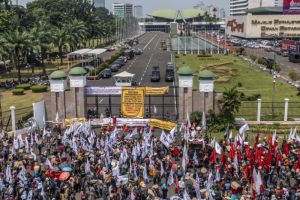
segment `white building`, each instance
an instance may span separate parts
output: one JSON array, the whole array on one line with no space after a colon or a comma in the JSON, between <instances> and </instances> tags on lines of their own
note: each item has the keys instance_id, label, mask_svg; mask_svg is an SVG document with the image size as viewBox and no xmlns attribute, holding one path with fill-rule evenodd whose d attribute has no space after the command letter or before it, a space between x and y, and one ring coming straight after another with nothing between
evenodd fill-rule
<instances>
[{"instance_id":1,"label":"white building","mask_svg":"<svg viewBox=\"0 0 300 200\"><path fill-rule=\"evenodd\" d=\"M230 15L232 16L239 15L243 15L245 14L245 10L260 7L282 7L283 3L283 0L230 0Z\"/></svg>"},{"instance_id":2,"label":"white building","mask_svg":"<svg viewBox=\"0 0 300 200\"><path fill-rule=\"evenodd\" d=\"M271 8L269 7L259 7L253 9L247 10L247 14L243 15L235 16L230 16L226 18L226 33L229 35L238 37L242 38L253 39L257 39L264 38L262 39L283 38L300 38L300 15L283 15L282 8L276 7Z\"/></svg>"},{"instance_id":3,"label":"white building","mask_svg":"<svg viewBox=\"0 0 300 200\"><path fill-rule=\"evenodd\" d=\"M134 7L134 17L139 18L137 19L142 18L143 18L143 7L141 5L137 5L135 6Z\"/></svg>"},{"instance_id":4,"label":"white building","mask_svg":"<svg viewBox=\"0 0 300 200\"><path fill-rule=\"evenodd\" d=\"M112 11L114 15L121 17L133 16L133 4L125 3L113 3L112 7Z\"/></svg>"},{"instance_id":5,"label":"white building","mask_svg":"<svg viewBox=\"0 0 300 200\"><path fill-rule=\"evenodd\" d=\"M92 0L92 2L93 2L95 7L98 8L102 7L105 8L105 0Z\"/></svg>"}]
</instances>

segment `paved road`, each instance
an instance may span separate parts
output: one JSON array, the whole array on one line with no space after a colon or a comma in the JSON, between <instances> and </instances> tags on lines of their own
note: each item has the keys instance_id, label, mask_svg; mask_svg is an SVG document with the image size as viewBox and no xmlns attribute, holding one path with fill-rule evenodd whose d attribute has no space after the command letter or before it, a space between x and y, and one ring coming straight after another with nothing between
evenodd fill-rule
<instances>
[{"instance_id":1,"label":"paved road","mask_svg":"<svg viewBox=\"0 0 300 200\"><path fill-rule=\"evenodd\" d=\"M293 71L298 73L299 75L300 73L300 65L297 63L293 63L289 62L288 57L283 57L280 55L276 55L276 62L281 66L281 70L280 74L286 78L288 79L288 74ZM263 50L265 49L256 49L246 48L248 55L250 55L252 54L257 56L258 57L274 58L274 53L272 52L267 52Z\"/></svg>"},{"instance_id":2,"label":"paved road","mask_svg":"<svg viewBox=\"0 0 300 200\"><path fill-rule=\"evenodd\" d=\"M149 86L156 87L171 86L175 86L175 82L165 82L165 76L166 64L173 59L171 51L160 50L160 40L168 40L168 34L160 32L150 32L145 34L139 38L139 44L133 48L140 48L144 51L142 55L138 55L134 57L134 59L130 60L117 72L112 75L125 71L135 74L135 80L138 86ZM177 101L175 93L176 93L175 88L171 87L167 95L163 96L157 96L145 97L145 111L147 111L149 117L161 118L175 120L177 115L177 110L176 105ZM88 107L91 109L96 109L96 101L98 101L98 113L105 113L105 109L109 106L110 101L112 106L112 115L118 115L120 111L120 96L111 96L109 101L109 96L102 96L94 97L88 97ZM93 81L88 81L88 86L114 86L116 81L112 78L108 79L104 79ZM161 74L161 82L151 82L151 76L152 66L159 66ZM164 104L166 106L161 106Z\"/></svg>"}]
</instances>

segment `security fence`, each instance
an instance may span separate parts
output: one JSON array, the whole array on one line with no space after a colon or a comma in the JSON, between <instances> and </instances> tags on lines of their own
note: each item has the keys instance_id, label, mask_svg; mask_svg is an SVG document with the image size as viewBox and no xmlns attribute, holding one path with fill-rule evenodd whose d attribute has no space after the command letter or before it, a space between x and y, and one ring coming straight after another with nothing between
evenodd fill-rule
<instances>
[{"instance_id":1,"label":"security fence","mask_svg":"<svg viewBox=\"0 0 300 200\"><path fill-rule=\"evenodd\" d=\"M16 123L16 128L19 129L23 128L24 127L24 123L31 117L33 116L33 108L31 105L30 107L26 107L18 108L15 109ZM12 123L11 116L11 112L10 110L6 110L2 112L2 119L0 122L1 129L7 130L11 130L11 121Z\"/></svg>"},{"instance_id":2,"label":"security fence","mask_svg":"<svg viewBox=\"0 0 300 200\"><path fill-rule=\"evenodd\" d=\"M260 117L261 121L284 121L285 107L286 102L261 102L261 113ZM256 121L258 116L258 108L259 104L258 101L243 101L242 100L240 109L236 116L239 118L243 118L246 120L252 121ZM293 121L298 118L300 119L300 102L288 102L287 113L287 118L289 121Z\"/></svg>"}]
</instances>

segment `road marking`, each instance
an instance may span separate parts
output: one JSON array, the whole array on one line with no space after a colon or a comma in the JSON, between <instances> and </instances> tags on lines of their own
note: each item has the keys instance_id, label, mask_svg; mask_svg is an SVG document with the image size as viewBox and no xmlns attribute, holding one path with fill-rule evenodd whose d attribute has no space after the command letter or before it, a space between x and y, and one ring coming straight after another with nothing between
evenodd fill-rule
<instances>
[{"instance_id":1,"label":"road marking","mask_svg":"<svg viewBox=\"0 0 300 200\"><path fill-rule=\"evenodd\" d=\"M146 49L153 40L157 35L158 34L154 35L152 39L147 43L143 49L144 51Z\"/></svg>"}]
</instances>

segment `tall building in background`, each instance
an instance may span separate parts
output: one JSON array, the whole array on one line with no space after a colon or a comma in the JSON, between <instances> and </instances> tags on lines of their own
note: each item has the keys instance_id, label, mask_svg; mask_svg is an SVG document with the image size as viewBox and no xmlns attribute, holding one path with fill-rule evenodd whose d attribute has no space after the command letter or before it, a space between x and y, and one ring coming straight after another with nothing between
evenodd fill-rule
<instances>
[{"instance_id":1,"label":"tall building in background","mask_svg":"<svg viewBox=\"0 0 300 200\"><path fill-rule=\"evenodd\" d=\"M114 15L121 17L133 16L133 4L125 3L113 3L112 7L112 11Z\"/></svg>"},{"instance_id":2,"label":"tall building in background","mask_svg":"<svg viewBox=\"0 0 300 200\"><path fill-rule=\"evenodd\" d=\"M93 2L95 7L98 8L102 7L105 8L105 0L92 0L92 2Z\"/></svg>"},{"instance_id":3,"label":"tall building in background","mask_svg":"<svg viewBox=\"0 0 300 200\"><path fill-rule=\"evenodd\" d=\"M139 18L137 19L142 18L143 18L143 7L141 5L137 5L135 6L134 7L134 17Z\"/></svg>"},{"instance_id":4,"label":"tall building in background","mask_svg":"<svg viewBox=\"0 0 300 200\"><path fill-rule=\"evenodd\" d=\"M246 13L245 10L260 7L282 7L283 1L284 0L230 0L230 15L234 16L235 15L243 15Z\"/></svg>"}]
</instances>

